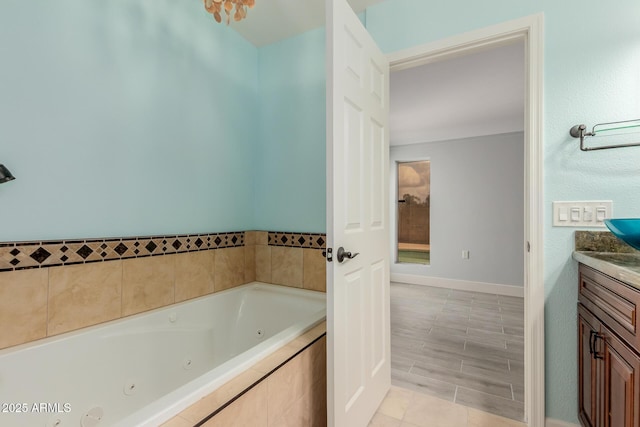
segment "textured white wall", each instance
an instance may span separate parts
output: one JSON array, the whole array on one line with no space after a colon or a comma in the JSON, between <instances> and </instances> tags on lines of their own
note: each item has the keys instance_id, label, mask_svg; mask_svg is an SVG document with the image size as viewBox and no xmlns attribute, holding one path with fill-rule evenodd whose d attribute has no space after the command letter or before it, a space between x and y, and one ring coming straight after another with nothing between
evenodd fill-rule
<instances>
[{"instance_id":1,"label":"textured white wall","mask_svg":"<svg viewBox=\"0 0 640 427\"><path fill-rule=\"evenodd\" d=\"M438 142L391 147L390 155L391 171L391 197L397 197L397 174L396 161L431 160L431 266L391 263L391 273L418 275L505 285L523 286L524 268L524 137L522 132L504 134ZM396 242L396 205L391 208L392 242ZM470 259L462 259L462 250L470 250Z\"/></svg>"}]
</instances>

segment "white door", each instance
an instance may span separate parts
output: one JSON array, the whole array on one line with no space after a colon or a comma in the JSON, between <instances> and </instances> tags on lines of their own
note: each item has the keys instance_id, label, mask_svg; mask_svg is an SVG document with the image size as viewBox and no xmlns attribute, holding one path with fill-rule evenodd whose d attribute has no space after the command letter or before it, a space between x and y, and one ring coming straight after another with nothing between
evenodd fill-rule
<instances>
[{"instance_id":1,"label":"white door","mask_svg":"<svg viewBox=\"0 0 640 427\"><path fill-rule=\"evenodd\" d=\"M328 247L333 249L333 262L328 263L327 315L328 359L328 426L343 427L366 427L390 386L389 279L388 166L389 64L348 4L346 0L327 0L327 213ZM352 259L338 260L340 246L354 255Z\"/></svg>"}]
</instances>

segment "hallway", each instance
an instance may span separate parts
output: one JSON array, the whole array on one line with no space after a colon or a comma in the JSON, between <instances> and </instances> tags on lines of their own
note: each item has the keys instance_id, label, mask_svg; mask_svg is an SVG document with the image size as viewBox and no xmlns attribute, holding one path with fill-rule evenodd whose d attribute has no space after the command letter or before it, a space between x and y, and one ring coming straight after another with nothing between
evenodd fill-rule
<instances>
[{"instance_id":1,"label":"hallway","mask_svg":"<svg viewBox=\"0 0 640 427\"><path fill-rule=\"evenodd\" d=\"M392 385L435 396L441 399L522 422L524 416L524 311L522 298L504 296L416 285L391 283L391 347Z\"/></svg>"}]
</instances>

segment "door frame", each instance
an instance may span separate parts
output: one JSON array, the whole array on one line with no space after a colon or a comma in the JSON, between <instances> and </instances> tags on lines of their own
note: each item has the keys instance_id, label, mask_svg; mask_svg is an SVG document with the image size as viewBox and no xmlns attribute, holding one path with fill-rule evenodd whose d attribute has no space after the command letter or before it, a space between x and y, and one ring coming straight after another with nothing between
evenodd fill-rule
<instances>
[{"instance_id":1,"label":"door frame","mask_svg":"<svg viewBox=\"0 0 640 427\"><path fill-rule=\"evenodd\" d=\"M524 289L525 319L524 344L525 356L525 418L529 427L545 426L545 387L544 312L543 247L543 39L543 13L529 16L457 35L444 39L388 54L391 72L452 58L512 43L521 39L525 44L525 124L524 128L525 144L525 189L525 241L529 246L529 253L524 247L525 267Z\"/></svg>"}]
</instances>

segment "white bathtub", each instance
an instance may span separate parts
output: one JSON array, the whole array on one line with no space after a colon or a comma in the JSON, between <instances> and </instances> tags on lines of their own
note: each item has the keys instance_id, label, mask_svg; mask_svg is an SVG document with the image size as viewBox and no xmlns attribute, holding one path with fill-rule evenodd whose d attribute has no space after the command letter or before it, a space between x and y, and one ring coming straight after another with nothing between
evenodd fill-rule
<instances>
[{"instance_id":1,"label":"white bathtub","mask_svg":"<svg viewBox=\"0 0 640 427\"><path fill-rule=\"evenodd\" d=\"M100 325L0 351L0 426L107 426L112 427L157 426L220 386L264 357L325 319L325 295L317 292L264 284L256 282L212 295Z\"/></svg>"}]
</instances>

